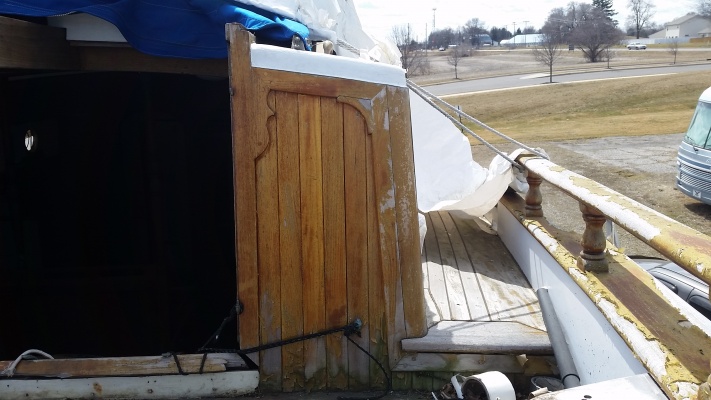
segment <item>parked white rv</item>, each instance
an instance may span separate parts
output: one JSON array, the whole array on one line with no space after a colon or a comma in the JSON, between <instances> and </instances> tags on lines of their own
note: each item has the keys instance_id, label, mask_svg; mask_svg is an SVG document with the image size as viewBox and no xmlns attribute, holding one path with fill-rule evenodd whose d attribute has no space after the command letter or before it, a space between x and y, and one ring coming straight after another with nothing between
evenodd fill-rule
<instances>
[{"instance_id":1,"label":"parked white rv","mask_svg":"<svg viewBox=\"0 0 711 400\"><path fill-rule=\"evenodd\" d=\"M677 186L682 192L707 204L711 204L711 87L702 93L686 134L679 147L677 163L678 165Z\"/></svg>"}]
</instances>

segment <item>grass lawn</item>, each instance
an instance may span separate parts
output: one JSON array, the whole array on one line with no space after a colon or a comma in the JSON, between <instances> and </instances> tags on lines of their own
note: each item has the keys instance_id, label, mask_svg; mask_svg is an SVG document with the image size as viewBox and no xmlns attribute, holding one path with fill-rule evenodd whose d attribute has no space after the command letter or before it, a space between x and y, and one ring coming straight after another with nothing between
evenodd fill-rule
<instances>
[{"instance_id":1,"label":"grass lawn","mask_svg":"<svg viewBox=\"0 0 711 400\"><path fill-rule=\"evenodd\" d=\"M524 143L536 141L578 139L612 136L680 133L686 131L700 94L711 85L711 71L657 76L559 84L549 84L525 88L486 92L446 98L448 103L461 106L464 111L499 131ZM496 143L503 140L470 123L470 128L487 140Z\"/></svg>"}]
</instances>

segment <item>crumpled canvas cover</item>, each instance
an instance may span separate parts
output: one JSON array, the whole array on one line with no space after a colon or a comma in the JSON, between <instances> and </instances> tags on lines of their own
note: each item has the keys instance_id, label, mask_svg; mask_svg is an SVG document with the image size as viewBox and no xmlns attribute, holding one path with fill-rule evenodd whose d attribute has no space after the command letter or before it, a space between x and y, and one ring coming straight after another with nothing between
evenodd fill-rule
<instances>
[{"instance_id":1,"label":"crumpled canvas cover","mask_svg":"<svg viewBox=\"0 0 711 400\"><path fill-rule=\"evenodd\" d=\"M426 212L442 209L458 209L467 211L471 215L482 216L493 208L514 179L512 168L508 161L497 155L486 169L473 160L470 143L463 133L444 116L411 90L410 95L418 204L419 211Z\"/></svg>"},{"instance_id":2,"label":"crumpled canvas cover","mask_svg":"<svg viewBox=\"0 0 711 400\"><path fill-rule=\"evenodd\" d=\"M483 217L494 208L510 185L518 190L527 190L524 177L516 174L510 163L499 155L494 157L488 168L484 168L473 160L470 142L461 131L443 115L411 90L410 97L418 207L421 213L444 209L451 210L461 210L472 216ZM423 240L426 229L424 216L420 214L420 239ZM510 156L515 157L520 150Z\"/></svg>"}]
</instances>

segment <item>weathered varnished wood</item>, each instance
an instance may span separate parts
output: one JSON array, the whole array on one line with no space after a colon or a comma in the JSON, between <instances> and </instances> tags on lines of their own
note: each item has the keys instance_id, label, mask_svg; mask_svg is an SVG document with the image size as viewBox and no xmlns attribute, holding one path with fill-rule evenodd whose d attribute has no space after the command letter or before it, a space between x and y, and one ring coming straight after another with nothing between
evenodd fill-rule
<instances>
[{"instance_id":1,"label":"weathered varnished wood","mask_svg":"<svg viewBox=\"0 0 711 400\"><path fill-rule=\"evenodd\" d=\"M149 356L145 357L90 358L64 359L30 360L22 360L16 367L14 377L54 377L71 378L95 376L130 376L153 375L180 374L178 367L173 356ZM203 372L216 372L225 371L228 364L232 367L245 367L244 363L238 355L214 353L208 355L202 368ZM199 373L202 362L203 354L186 354L177 356L180 368L185 373ZM11 361L0 361L0 371L10 366Z\"/></svg>"},{"instance_id":2,"label":"weathered varnished wood","mask_svg":"<svg viewBox=\"0 0 711 400\"><path fill-rule=\"evenodd\" d=\"M346 234L347 296L349 322L359 317L363 323L362 337L352 337L355 342L369 350L370 323L368 304L368 230L366 164L366 134L365 123L361 114L350 106L344 106L344 161ZM369 360L366 355L353 346L348 346L349 388L363 388L369 384L368 370Z\"/></svg>"},{"instance_id":3,"label":"weathered varnished wood","mask_svg":"<svg viewBox=\"0 0 711 400\"><path fill-rule=\"evenodd\" d=\"M468 308L469 316L468 320L476 321L489 320L489 315L485 300L481 291L476 289L480 287L478 277L471 262L475 257L469 255L459 230L449 212L438 212L439 216L442 220L444 230L452 233L447 235L455 258L456 265L462 284Z\"/></svg>"},{"instance_id":4,"label":"weathered varnished wood","mask_svg":"<svg viewBox=\"0 0 711 400\"><path fill-rule=\"evenodd\" d=\"M299 147L300 143L298 131L298 94L277 92L276 97L277 110L276 110L279 151L278 152L279 202L278 219L280 227L280 246L278 250L282 269L281 302L282 334L285 339L297 337L304 335L303 302L303 284L301 229L302 222L301 211L301 182L299 166ZM283 389L289 391L301 389L304 384L304 342L287 345L282 348L282 365ZM261 215L261 220L274 216L268 215ZM264 268L271 267L264 264Z\"/></svg>"},{"instance_id":5,"label":"weathered varnished wood","mask_svg":"<svg viewBox=\"0 0 711 400\"><path fill-rule=\"evenodd\" d=\"M526 172L526 179L530 189L527 192L525 197L526 205L525 212L528 217L543 217L542 202L542 194L540 188L543 179L538 175L528 169Z\"/></svg>"},{"instance_id":6,"label":"weathered varnished wood","mask_svg":"<svg viewBox=\"0 0 711 400\"><path fill-rule=\"evenodd\" d=\"M343 326L348 323L347 306L347 297L342 295L347 291L345 245L346 237L345 219L344 161L343 153L344 143L343 106L332 98L321 98L322 111L321 115L323 132L329 133L322 136L322 147L331 150L323 154L323 176L324 192L323 196L324 218L324 254L325 274L326 318L327 326ZM340 335L331 335L326 338L326 351L329 387L347 387L348 382L347 343Z\"/></svg>"},{"instance_id":7,"label":"weathered varnished wood","mask_svg":"<svg viewBox=\"0 0 711 400\"><path fill-rule=\"evenodd\" d=\"M380 236L379 231L379 209L377 205L374 175L375 163L373 147L374 143L373 137L375 121L369 126L365 126L367 134L365 138L366 162L366 170L365 174L367 191L368 249L368 331L370 351L375 355L376 359L384 365L388 365L388 337L387 332L391 332L386 309L387 302L384 288L385 282L389 279L387 273L379 268L381 263L378 239ZM384 376L378 372L377 364L372 360L368 360L369 364L369 387L384 387ZM372 102L364 102L368 108L364 109L363 105L359 102L349 101L345 103L353 107L353 103L357 103L361 107L355 108L360 114L366 116L363 120L367 125L368 116L373 117ZM338 101L343 101L344 97L340 96Z\"/></svg>"},{"instance_id":8,"label":"weathered varnished wood","mask_svg":"<svg viewBox=\"0 0 711 400\"><path fill-rule=\"evenodd\" d=\"M421 338L403 339L402 344L403 350L409 352L426 352L472 354L527 354L552 355L552 348L546 332L517 322L463 321L442 321L428 331L427 335Z\"/></svg>"},{"instance_id":9,"label":"weathered varnished wood","mask_svg":"<svg viewBox=\"0 0 711 400\"><path fill-rule=\"evenodd\" d=\"M298 95L298 117L299 156L301 207L302 222L301 227L303 286L304 334L316 333L326 330L325 307L325 269L324 263L323 186L321 106L319 97L307 95ZM324 356L326 348L325 338L321 337L304 342L305 383L307 390L323 387L326 381L326 360Z\"/></svg>"},{"instance_id":10,"label":"weathered varnished wood","mask_svg":"<svg viewBox=\"0 0 711 400\"><path fill-rule=\"evenodd\" d=\"M429 292L431 295L438 314L441 320L452 320L451 316L443 270L442 262L432 220L432 215L427 214L426 217L428 235L425 236L424 243L425 250L427 254L427 273Z\"/></svg>"},{"instance_id":11,"label":"weathered varnished wood","mask_svg":"<svg viewBox=\"0 0 711 400\"><path fill-rule=\"evenodd\" d=\"M530 285L504 245L497 236L487 234L481 230L471 218L456 218L456 214L452 212L453 219L460 233L467 252L471 258L490 317L492 321L516 321L535 328L545 330L537 298Z\"/></svg>"},{"instance_id":12,"label":"weathered varnished wood","mask_svg":"<svg viewBox=\"0 0 711 400\"><path fill-rule=\"evenodd\" d=\"M527 281L497 237L486 233L479 228L472 218L460 212L439 211L427 213L428 231L424 241L423 258L423 269L429 272L426 277L429 291L437 308L438 315L429 317L431 325L438 321L508 321L517 322L541 330L545 329L535 295ZM497 254L496 261L490 256L492 251Z\"/></svg>"},{"instance_id":13,"label":"weathered varnished wood","mask_svg":"<svg viewBox=\"0 0 711 400\"><path fill-rule=\"evenodd\" d=\"M495 370L505 373L512 373L525 374L529 376L556 373L553 369L555 362L552 356L527 356L525 361L515 355L483 354L479 355L442 353L419 353L404 358L393 370L397 372L403 371L416 371L421 374L427 371L445 371L451 374L451 370L460 373L478 373Z\"/></svg>"},{"instance_id":14,"label":"weathered varnished wood","mask_svg":"<svg viewBox=\"0 0 711 400\"><path fill-rule=\"evenodd\" d=\"M388 124L391 134L393 169L396 201L395 208L398 231L398 253L401 279L396 280L401 284L401 288L395 293L399 296L396 298L398 310L402 307L403 317L395 320L404 322L404 331L400 328L402 336L397 338L422 336L427 332L424 296L422 296L422 283L423 279L422 270L419 266L420 253L418 247L411 245L419 241L419 228L415 213L417 206L414 167L414 154L410 121L410 112L408 90L404 88L387 87L389 118Z\"/></svg>"},{"instance_id":15,"label":"weathered varnished wood","mask_svg":"<svg viewBox=\"0 0 711 400\"><path fill-rule=\"evenodd\" d=\"M264 255L261 262L271 267L262 271L259 276L260 297L259 302L260 310L274 316L268 320L264 319L260 320L260 338L269 343L276 342L282 339L281 300L281 261L278 253L268 251L270 246L280 246L280 235L278 218L271 218L258 225L258 233L259 253ZM276 117L272 116L268 119L267 124L270 141L266 150L259 158L255 166L257 176L261 177L257 182L257 215L268 215L279 209L278 167L276 154L278 150ZM280 367L282 358L281 349L276 348L262 352L259 364L263 366L260 377L262 386L268 388L281 389L281 371ZM267 105L272 111L276 110L275 97L272 93L267 99Z\"/></svg>"},{"instance_id":16,"label":"weathered varnished wood","mask_svg":"<svg viewBox=\"0 0 711 400\"><path fill-rule=\"evenodd\" d=\"M585 229L581 239L581 244L583 248L578 259L578 265L582 270L598 272L609 272L609 267L608 263L605 258L606 250L606 239L603 228L607 218L596 208L585 204L581 202L579 205L585 225Z\"/></svg>"},{"instance_id":17,"label":"weathered varnished wood","mask_svg":"<svg viewBox=\"0 0 711 400\"><path fill-rule=\"evenodd\" d=\"M393 365L400 359L400 339L424 332L424 305L418 243L414 183L407 91L401 88L390 90L384 85L284 71L265 70L240 62L242 82L233 86L238 271L239 278L238 293L246 308L239 321L253 328L257 314L259 336L240 327L240 338L265 344L278 336L287 339L345 325L357 318L362 321L361 337L351 337L385 366ZM376 363L342 337L335 335L283 347L280 366L277 355L263 353L261 366L263 386L285 390L332 388L357 389L385 387L385 378ZM282 326L279 334L266 331L276 326ZM229 40L245 40L234 33ZM231 52L231 58L241 56Z\"/></svg>"},{"instance_id":18,"label":"weathered varnished wood","mask_svg":"<svg viewBox=\"0 0 711 400\"><path fill-rule=\"evenodd\" d=\"M249 53L250 43L253 39L248 32L235 25L227 25L229 53L230 92L231 95L235 200L236 236L237 290L246 311L239 316L239 333L241 347L252 347L260 344L259 331L259 305L257 255L258 243L256 234L257 230L256 183L253 178L256 173L254 160L257 156L257 143L259 132L266 124L260 125L257 121L260 117L252 110L259 107L250 107L245 100L256 98L256 89L250 76L251 64Z\"/></svg>"}]
</instances>

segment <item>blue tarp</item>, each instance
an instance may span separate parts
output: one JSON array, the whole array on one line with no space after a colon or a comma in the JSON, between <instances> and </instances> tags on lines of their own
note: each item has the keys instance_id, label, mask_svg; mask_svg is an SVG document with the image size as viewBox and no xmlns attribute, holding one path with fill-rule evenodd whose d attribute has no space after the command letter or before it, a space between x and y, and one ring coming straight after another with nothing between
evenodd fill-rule
<instances>
[{"instance_id":1,"label":"blue tarp","mask_svg":"<svg viewBox=\"0 0 711 400\"><path fill-rule=\"evenodd\" d=\"M232 22L240 23L255 34L260 42L290 45L293 35L298 35L304 42L310 32L305 25L258 8L226 0L87 0L25 0L23 1L0 1L0 14L36 17L45 17L77 12L87 13L113 23L133 47L140 51L151 55L186 58L227 58L227 47L225 39L225 24Z\"/></svg>"}]
</instances>

